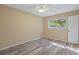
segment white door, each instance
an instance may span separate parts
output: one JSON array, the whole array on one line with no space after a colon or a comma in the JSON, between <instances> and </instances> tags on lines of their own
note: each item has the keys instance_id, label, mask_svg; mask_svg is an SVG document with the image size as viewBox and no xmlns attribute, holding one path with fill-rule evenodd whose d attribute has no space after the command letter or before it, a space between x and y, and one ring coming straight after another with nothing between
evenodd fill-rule
<instances>
[{"instance_id":1,"label":"white door","mask_svg":"<svg viewBox=\"0 0 79 59\"><path fill-rule=\"evenodd\" d=\"M78 44L78 16L69 16L68 19L68 42L70 42Z\"/></svg>"}]
</instances>

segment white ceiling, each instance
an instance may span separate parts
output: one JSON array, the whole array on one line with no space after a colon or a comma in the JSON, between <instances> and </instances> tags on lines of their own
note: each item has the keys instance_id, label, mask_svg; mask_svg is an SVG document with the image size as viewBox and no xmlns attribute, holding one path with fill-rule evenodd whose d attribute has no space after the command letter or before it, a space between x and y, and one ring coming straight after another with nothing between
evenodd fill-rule
<instances>
[{"instance_id":1,"label":"white ceiling","mask_svg":"<svg viewBox=\"0 0 79 59\"><path fill-rule=\"evenodd\" d=\"M36 15L38 15L42 17L50 16L53 15L61 13L70 11L75 10L79 10L79 4L49 4L47 5L48 9L46 12L42 13L38 12L37 9L37 4L8 4L6 5L20 10L32 13Z\"/></svg>"}]
</instances>

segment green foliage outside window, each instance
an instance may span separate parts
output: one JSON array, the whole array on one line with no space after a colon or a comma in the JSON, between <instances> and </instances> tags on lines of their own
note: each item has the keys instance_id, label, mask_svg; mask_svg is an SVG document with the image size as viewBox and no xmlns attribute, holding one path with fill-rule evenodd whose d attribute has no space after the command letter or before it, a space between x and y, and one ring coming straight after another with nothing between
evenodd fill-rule
<instances>
[{"instance_id":1,"label":"green foliage outside window","mask_svg":"<svg viewBox=\"0 0 79 59\"><path fill-rule=\"evenodd\" d=\"M49 21L48 22L48 26L51 27L64 27L66 23L66 20L62 19L61 20Z\"/></svg>"}]
</instances>

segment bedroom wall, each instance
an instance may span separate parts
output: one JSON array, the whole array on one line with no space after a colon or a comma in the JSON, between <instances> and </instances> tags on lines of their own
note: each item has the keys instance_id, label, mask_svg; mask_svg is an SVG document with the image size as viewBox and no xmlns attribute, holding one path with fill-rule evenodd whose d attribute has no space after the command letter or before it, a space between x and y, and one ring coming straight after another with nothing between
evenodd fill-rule
<instances>
[{"instance_id":1,"label":"bedroom wall","mask_svg":"<svg viewBox=\"0 0 79 59\"><path fill-rule=\"evenodd\" d=\"M21 11L14 8L12 8L2 5L0 5L0 48L2 48L16 44L21 43L26 41L30 41L38 38L42 36L43 25L43 21L42 18L36 15L30 14L31 13Z\"/></svg>"},{"instance_id":2,"label":"bedroom wall","mask_svg":"<svg viewBox=\"0 0 79 59\"><path fill-rule=\"evenodd\" d=\"M42 18L45 20L43 20L44 22L43 26L44 24L43 34L45 38L48 38L62 41L67 41L68 39L68 30L66 29L60 30L62 29L48 29L48 19L55 19L69 16L75 15L79 15L79 10L75 10L77 11L72 11L58 14L46 17Z\"/></svg>"}]
</instances>

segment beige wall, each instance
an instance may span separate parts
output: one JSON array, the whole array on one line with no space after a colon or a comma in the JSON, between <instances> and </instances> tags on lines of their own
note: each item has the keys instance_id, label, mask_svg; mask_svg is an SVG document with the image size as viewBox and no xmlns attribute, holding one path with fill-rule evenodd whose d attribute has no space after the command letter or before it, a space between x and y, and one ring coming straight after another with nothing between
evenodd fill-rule
<instances>
[{"instance_id":1,"label":"beige wall","mask_svg":"<svg viewBox=\"0 0 79 59\"><path fill-rule=\"evenodd\" d=\"M52 16L44 17L44 21L43 19L44 23L43 25L44 25L43 33L44 37L52 39L60 40L65 41L69 40L68 39L68 33L67 29L63 30L55 29L57 30L53 29L48 29L48 19L53 19L65 17L75 15L79 15L79 10L75 10L77 11L73 11L59 14Z\"/></svg>"},{"instance_id":2,"label":"beige wall","mask_svg":"<svg viewBox=\"0 0 79 59\"><path fill-rule=\"evenodd\" d=\"M43 21L41 17L34 15L29 13L23 12L19 10L12 8L1 5L0 6L0 48L2 48L12 45L23 42L33 40L31 39L40 38L38 37L42 36L42 25Z\"/></svg>"}]
</instances>

